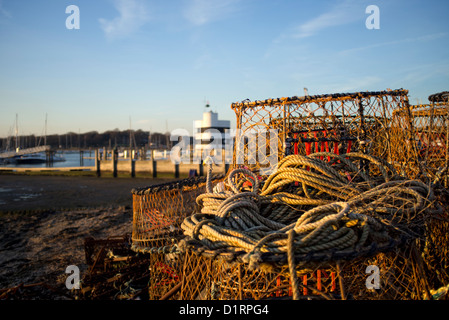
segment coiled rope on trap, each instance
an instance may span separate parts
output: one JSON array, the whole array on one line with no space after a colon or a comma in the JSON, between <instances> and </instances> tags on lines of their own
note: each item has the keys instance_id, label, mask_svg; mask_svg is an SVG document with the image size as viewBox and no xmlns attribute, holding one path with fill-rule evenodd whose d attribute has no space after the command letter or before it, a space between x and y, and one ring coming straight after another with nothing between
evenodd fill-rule
<instances>
[{"instance_id":1,"label":"coiled rope on trap","mask_svg":"<svg viewBox=\"0 0 449 320\"><path fill-rule=\"evenodd\" d=\"M244 168L238 168L230 172L224 184L212 188L212 184L208 182L206 193L199 195L196 200L202 211L186 218L181 225L186 237L180 244L183 251L188 247L205 255L248 263L249 269L255 269L266 263L288 264L293 271L297 263L306 263L350 259L392 249L408 240L421 235L423 221L427 214L439 210L432 189L422 182L399 176L391 165L380 159L360 153L337 155L329 153L317 153L309 156L291 155L280 161L275 172L263 181L254 173ZM325 162L317 157L330 157L331 161ZM380 174L371 175L361 167Z\"/></svg>"}]
</instances>

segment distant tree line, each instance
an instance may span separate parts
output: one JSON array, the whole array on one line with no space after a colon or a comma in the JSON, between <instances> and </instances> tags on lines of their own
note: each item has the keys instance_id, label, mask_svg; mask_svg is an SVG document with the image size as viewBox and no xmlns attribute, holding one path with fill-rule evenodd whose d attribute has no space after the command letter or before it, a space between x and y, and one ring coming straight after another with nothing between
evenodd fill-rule
<instances>
[{"instance_id":1,"label":"distant tree line","mask_svg":"<svg viewBox=\"0 0 449 320\"><path fill-rule=\"evenodd\" d=\"M115 129L101 133L96 131L92 131L84 133L69 132L65 134L56 134L44 136L37 136L33 135L23 136L18 136L16 142L16 137L12 136L1 139L1 146L2 150L13 149L17 146L21 148L29 148L42 145L49 145L53 148L58 149L68 149L108 148L129 148L130 146L133 148L155 148L160 149L167 148L171 148L172 144L169 133L162 133L137 130L126 130L122 131Z\"/></svg>"}]
</instances>

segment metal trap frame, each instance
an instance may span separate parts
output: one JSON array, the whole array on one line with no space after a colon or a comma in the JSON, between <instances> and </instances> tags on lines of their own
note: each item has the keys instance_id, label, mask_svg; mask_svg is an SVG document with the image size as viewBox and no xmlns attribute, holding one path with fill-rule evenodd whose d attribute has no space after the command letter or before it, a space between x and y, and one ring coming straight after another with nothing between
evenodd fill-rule
<instances>
[{"instance_id":1,"label":"metal trap frame","mask_svg":"<svg viewBox=\"0 0 449 320\"><path fill-rule=\"evenodd\" d=\"M276 157L278 161L288 154L297 154L304 155L316 152L325 151L339 154L358 151L385 159L400 169L415 158L412 144L406 142L414 140L411 135L410 124L395 114L394 110L401 108L409 108L408 90L398 89L398 90L329 94L250 101L235 102L231 106L235 113L237 120L237 134L234 146L233 165L245 165L256 171L266 167L267 159L257 152L261 148L267 149L267 155L276 152L271 146L277 146L277 151ZM277 135L270 135L265 141L261 141L255 133L260 132L268 132L276 129Z\"/></svg>"},{"instance_id":2,"label":"metal trap frame","mask_svg":"<svg viewBox=\"0 0 449 320\"><path fill-rule=\"evenodd\" d=\"M212 253L197 248L183 247L183 235L180 226L183 220L197 210L196 197L205 192L206 180L187 181L154 186L133 191L133 223L132 248L137 252L149 255L150 263L149 299L290 299L294 290L298 290L301 299L419 299L432 297L432 288L444 282L446 278L433 279L428 274L429 261L441 256L441 251L434 253L439 240L428 236L367 254L346 259L335 257L323 260L299 259L295 268L297 283L293 284L286 262L270 264L255 270L243 261L216 252ZM237 115L237 133L233 156L233 167L246 166L256 172L266 165L266 160L257 153L257 149L264 148L270 153L273 142L278 146L276 156L278 161L290 154L308 155L317 152L329 152L340 154L357 151L376 156L389 162L401 173L410 173L416 168L419 157L414 135L415 125L411 117L394 110L404 110L411 115L406 89L372 92L365 92L271 99L260 101L245 101L230 105ZM379 266L381 274L381 288L372 290L366 288L366 268L371 265ZM269 135L265 142L259 139L253 132L277 130L277 135ZM427 256L421 255L424 242L429 249ZM429 231L432 227L432 222L425 221ZM447 256L447 240L443 246ZM223 177L214 177L215 182Z\"/></svg>"},{"instance_id":3,"label":"metal trap frame","mask_svg":"<svg viewBox=\"0 0 449 320\"><path fill-rule=\"evenodd\" d=\"M292 287L291 277L288 267L284 265L269 265L256 270L251 270L247 264L236 261L230 262L218 257L212 258L193 250L186 253L184 264L184 275L178 299L187 300L275 300L292 299L294 289L298 290L298 299L311 300L418 300L428 298L432 296L428 278L423 267L423 262L414 246L410 246L383 253L382 252L370 257L361 257L349 260L326 261L300 264L296 269L297 285ZM371 282L368 266L375 266L379 273L379 283L377 289L366 284Z\"/></svg>"},{"instance_id":4,"label":"metal trap frame","mask_svg":"<svg viewBox=\"0 0 449 320\"><path fill-rule=\"evenodd\" d=\"M133 227L131 240L132 242L131 249L144 255L149 260L148 269L150 273L148 287L149 299L158 299L162 298L180 283L182 275L182 261L177 246L178 242L183 236L180 226L184 218L195 212L197 205L195 201L197 196L206 191L206 177L194 177L175 181L132 190L133 202ZM222 178L221 174L211 177L212 181L217 181ZM177 296L169 296L174 298Z\"/></svg>"},{"instance_id":5,"label":"metal trap frame","mask_svg":"<svg viewBox=\"0 0 449 320\"><path fill-rule=\"evenodd\" d=\"M414 138L411 142L416 150L416 164L415 171L410 174L417 176L423 173L431 177L432 179L439 178L440 182L447 188L449 183L448 179L447 168L449 164L449 102L435 102L435 103L420 105L412 105L406 109L402 108L395 111L395 114L404 119L403 121L410 123L411 133Z\"/></svg>"},{"instance_id":6,"label":"metal trap frame","mask_svg":"<svg viewBox=\"0 0 449 320\"><path fill-rule=\"evenodd\" d=\"M400 89L377 92L364 92L272 99L234 103L231 107L237 115L237 133L233 157L233 168L245 166L256 172L266 165L266 159L255 151L264 148L270 153L272 144L277 146L275 157L279 160L290 154L308 155L318 152L330 152L338 155L357 151L378 157L390 163L402 174L412 173L418 162L418 154L414 134L414 123L396 111L400 109L409 111L408 91ZM429 239L429 228L422 238L391 246L388 250L378 250L366 255L347 259L326 259L320 262L300 261L295 270L298 281L293 287L286 262L254 270L245 262L233 260L229 255L221 257L219 252L207 252L200 248L187 248L184 259L184 276L181 288L180 299L290 299L295 286L300 292L299 299L361 299L365 300L404 299L432 299L432 288L445 283L441 278L435 283L426 268L429 259L421 255L423 242L435 249L435 238ZM382 276L379 289L367 289L367 267L377 265ZM261 141L254 132L267 131L277 130L277 135L269 135L265 141ZM425 221L427 227L435 223L434 218ZM447 240L443 245L447 256Z\"/></svg>"}]
</instances>

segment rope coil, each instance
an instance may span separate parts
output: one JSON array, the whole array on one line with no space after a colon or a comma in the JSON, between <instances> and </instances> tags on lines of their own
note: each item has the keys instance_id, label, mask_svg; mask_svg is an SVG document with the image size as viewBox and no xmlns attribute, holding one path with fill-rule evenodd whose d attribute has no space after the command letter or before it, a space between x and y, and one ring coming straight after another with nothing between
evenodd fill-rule
<instances>
[{"instance_id":1,"label":"rope coil","mask_svg":"<svg viewBox=\"0 0 449 320\"><path fill-rule=\"evenodd\" d=\"M287 260L296 261L299 256L335 257L344 255L353 258L359 254L373 254L375 250L385 250L422 234L422 222L426 215L439 210L432 189L422 182L399 176L391 165L380 159L360 153L350 153L341 155L322 152L307 156L291 155L278 162L277 170L263 181L254 173L244 168L237 168L229 173L223 191L213 192L212 184L208 183L207 192L198 196L196 200L202 211L186 218L181 225L186 237L180 247L202 248L203 252L207 251L227 257L231 256L249 264L249 269L257 269L261 263ZM365 167L381 174L376 176L358 168ZM329 156L331 161L327 163L317 157Z\"/></svg>"}]
</instances>

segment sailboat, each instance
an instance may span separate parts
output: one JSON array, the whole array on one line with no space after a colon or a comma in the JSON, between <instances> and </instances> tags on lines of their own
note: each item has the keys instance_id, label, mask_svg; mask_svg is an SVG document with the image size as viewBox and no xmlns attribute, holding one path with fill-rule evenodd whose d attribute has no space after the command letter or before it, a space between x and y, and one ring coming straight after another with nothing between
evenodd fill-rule
<instances>
[{"instance_id":1,"label":"sailboat","mask_svg":"<svg viewBox=\"0 0 449 320\"><path fill-rule=\"evenodd\" d=\"M45 154L39 153L36 153L32 154L27 154L20 156L15 157L14 160L16 164L37 164L44 163L46 162L46 158Z\"/></svg>"},{"instance_id":2,"label":"sailboat","mask_svg":"<svg viewBox=\"0 0 449 320\"><path fill-rule=\"evenodd\" d=\"M27 154L20 156L14 158L14 162L17 164L38 164L45 163L47 162L47 158L45 154L41 152L42 153L40 153ZM51 160L51 161L56 162L61 162L66 161L64 157L60 156L54 155Z\"/></svg>"},{"instance_id":3,"label":"sailboat","mask_svg":"<svg viewBox=\"0 0 449 320\"><path fill-rule=\"evenodd\" d=\"M39 164L46 163L48 160L47 155L43 152L36 152L34 153L30 153L19 155L9 158L7 163L14 164ZM16 152L19 152L20 148L18 141L18 115L16 114L15 132L16 136ZM65 161L64 157L53 154L51 161L56 162ZM47 113L46 115L45 122L45 126L44 145L46 145L47 125ZM40 140L39 143L40 146Z\"/></svg>"}]
</instances>

